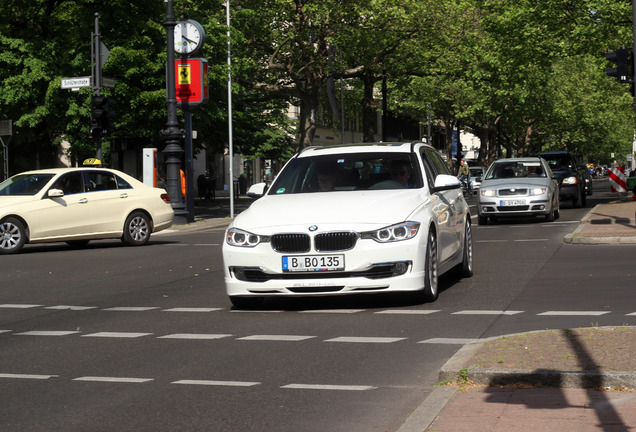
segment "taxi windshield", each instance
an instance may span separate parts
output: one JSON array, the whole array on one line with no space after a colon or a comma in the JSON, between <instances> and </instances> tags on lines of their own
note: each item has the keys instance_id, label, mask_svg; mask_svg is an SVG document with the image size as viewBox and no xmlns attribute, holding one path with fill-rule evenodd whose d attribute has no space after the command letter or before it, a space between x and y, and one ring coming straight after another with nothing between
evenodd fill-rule
<instances>
[{"instance_id":1,"label":"taxi windshield","mask_svg":"<svg viewBox=\"0 0 636 432\"><path fill-rule=\"evenodd\" d=\"M54 176L54 174L45 174L40 173L36 174L19 174L8 179L0 183L0 195L25 196L36 195Z\"/></svg>"}]
</instances>

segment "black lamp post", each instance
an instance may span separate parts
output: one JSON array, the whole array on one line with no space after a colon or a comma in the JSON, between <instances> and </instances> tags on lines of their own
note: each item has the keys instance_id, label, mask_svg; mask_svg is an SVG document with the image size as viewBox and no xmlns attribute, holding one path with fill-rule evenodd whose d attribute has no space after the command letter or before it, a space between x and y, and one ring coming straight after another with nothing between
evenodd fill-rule
<instances>
[{"instance_id":1,"label":"black lamp post","mask_svg":"<svg viewBox=\"0 0 636 432\"><path fill-rule=\"evenodd\" d=\"M174 50L174 30L176 23L174 15L174 11L173 0L167 0L166 20L164 24L167 35L167 69L166 73L167 87L167 119L166 128L160 131L160 133L165 142L165 146L162 152L165 156L166 170L166 181L168 194L173 208L177 217L182 217L187 214L182 197L180 169L181 169L181 156L184 151L181 144L185 131L178 128L176 91L174 65L175 61Z\"/></svg>"}]
</instances>

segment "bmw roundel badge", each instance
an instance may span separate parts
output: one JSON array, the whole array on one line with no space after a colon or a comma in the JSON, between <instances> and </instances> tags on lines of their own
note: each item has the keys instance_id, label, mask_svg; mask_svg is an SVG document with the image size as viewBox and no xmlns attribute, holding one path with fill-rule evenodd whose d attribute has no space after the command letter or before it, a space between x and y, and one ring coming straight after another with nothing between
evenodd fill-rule
<instances>
[{"instance_id":1,"label":"bmw roundel badge","mask_svg":"<svg viewBox=\"0 0 636 432\"><path fill-rule=\"evenodd\" d=\"M317 230L319 228L315 225L311 225L313 226L309 226L309 228L308 228L310 232L313 232Z\"/></svg>"}]
</instances>

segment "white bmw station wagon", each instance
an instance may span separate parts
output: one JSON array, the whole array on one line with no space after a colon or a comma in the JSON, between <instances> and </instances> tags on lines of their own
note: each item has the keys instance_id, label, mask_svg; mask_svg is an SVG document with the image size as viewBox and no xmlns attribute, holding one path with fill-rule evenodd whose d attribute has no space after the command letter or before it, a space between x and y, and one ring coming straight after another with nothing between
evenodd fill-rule
<instances>
[{"instance_id":1,"label":"white bmw station wagon","mask_svg":"<svg viewBox=\"0 0 636 432\"><path fill-rule=\"evenodd\" d=\"M290 159L267 191L246 210L238 215L227 229L223 249L224 270L227 293L236 308L258 307L266 297L289 296L320 296L382 292L413 292L420 301L433 301L438 297L438 275L455 268L464 276L472 276L473 270L471 220L468 206L463 196L460 183L434 148L421 142L408 143L368 143L306 148Z\"/></svg>"}]
</instances>

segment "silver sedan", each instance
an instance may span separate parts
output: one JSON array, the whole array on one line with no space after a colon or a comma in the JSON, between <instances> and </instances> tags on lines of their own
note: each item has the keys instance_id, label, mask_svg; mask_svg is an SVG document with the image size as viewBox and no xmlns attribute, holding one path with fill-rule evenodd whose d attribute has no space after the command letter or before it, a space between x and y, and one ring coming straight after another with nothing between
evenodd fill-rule
<instances>
[{"instance_id":1,"label":"silver sedan","mask_svg":"<svg viewBox=\"0 0 636 432\"><path fill-rule=\"evenodd\" d=\"M483 178L478 197L478 224L483 225L502 217L520 217L543 216L549 223L559 217L559 197L558 184L550 168L543 159L536 157L528 157L526 158L516 158L500 159L491 164Z\"/></svg>"}]
</instances>

